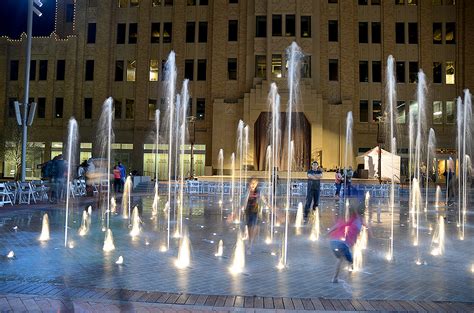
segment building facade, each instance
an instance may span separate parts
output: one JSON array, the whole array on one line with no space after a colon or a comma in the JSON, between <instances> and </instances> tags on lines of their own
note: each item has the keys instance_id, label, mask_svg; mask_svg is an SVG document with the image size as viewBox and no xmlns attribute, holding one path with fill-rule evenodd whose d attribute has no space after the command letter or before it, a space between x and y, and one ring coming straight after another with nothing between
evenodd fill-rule
<instances>
[{"instance_id":1,"label":"building facade","mask_svg":"<svg viewBox=\"0 0 474 313\"><path fill-rule=\"evenodd\" d=\"M285 1L219 0L62 0L57 2L55 32L49 37L33 38L30 78L30 100L38 103L35 121L29 129L28 177L39 177L37 166L62 152L69 118L74 116L79 123L81 160L97 156L96 131L103 101L111 95L114 99L115 159L146 175L153 176L156 159L162 168L167 166L167 144L159 145L157 159L153 142L154 112L159 107L164 113L163 64L171 50L175 51L178 87L185 78L190 80L189 116L194 117L189 129L190 137L194 144L194 168L197 175L210 174L218 168L218 151L224 149L224 168L230 169L230 154L236 151L237 126L240 119L249 127L249 146L245 163L249 169L264 170L263 153L268 142L264 131L269 112L268 93L272 82L276 82L281 98L281 119L285 122L288 97L286 48L295 40L304 54L301 60L299 91L295 119L299 138L296 157L297 170L304 170L310 159L318 159L328 170L344 164L346 115L352 110L354 123L351 159L373 147L385 136L379 129L385 107L385 69L389 54L396 59L398 147L403 158L408 146L408 109L416 107L417 72L420 68L425 72L429 90L425 104L428 130L431 126L436 132L440 158L446 157L455 149L456 97L462 95L464 87L474 89L474 40L474 21L468 18L474 11L474 2L465 0L289 0ZM13 102L22 97L24 83L25 35L18 39L0 38L0 126L3 130L1 171L5 177L14 176L18 142ZM189 154L184 161L189 164L191 158Z\"/></svg>"}]
</instances>

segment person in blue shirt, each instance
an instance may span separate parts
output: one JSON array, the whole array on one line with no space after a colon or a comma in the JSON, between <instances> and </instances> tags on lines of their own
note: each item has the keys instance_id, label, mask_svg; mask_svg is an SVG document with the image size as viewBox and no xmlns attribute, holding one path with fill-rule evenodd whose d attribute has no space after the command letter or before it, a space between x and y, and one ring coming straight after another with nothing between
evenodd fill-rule
<instances>
[{"instance_id":1,"label":"person in blue shirt","mask_svg":"<svg viewBox=\"0 0 474 313\"><path fill-rule=\"evenodd\" d=\"M120 186L120 192L123 192L124 190L124 186L126 178L126 169L124 165L120 162L118 162L118 167L120 171L120 181L121 179Z\"/></svg>"},{"instance_id":2,"label":"person in blue shirt","mask_svg":"<svg viewBox=\"0 0 474 313\"><path fill-rule=\"evenodd\" d=\"M306 203L304 209L304 218L306 222L309 214L311 203L314 212L319 205L320 189L320 181L322 177L323 173L322 168L320 168L318 162L313 161L311 165L311 169L307 173L308 181L307 188L307 192Z\"/></svg>"}]
</instances>

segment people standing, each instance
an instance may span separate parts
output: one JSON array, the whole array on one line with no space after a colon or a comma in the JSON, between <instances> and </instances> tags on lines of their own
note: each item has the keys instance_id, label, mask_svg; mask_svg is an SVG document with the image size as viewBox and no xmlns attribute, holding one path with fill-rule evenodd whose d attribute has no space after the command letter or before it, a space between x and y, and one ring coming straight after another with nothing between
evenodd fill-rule
<instances>
[{"instance_id":1,"label":"people standing","mask_svg":"<svg viewBox=\"0 0 474 313\"><path fill-rule=\"evenodd\" d=\"M258 223L257 225L259 209L258 203L259 197L258 179L252 178L249 185L249 190L245 212L246 216L246 223L248 230L248 239L247 254L251 254L252 245L257 233L258 227L257 229Z\"/></svg>"},{"instance_id":2,"label":"people standing","mask_svg":"<svg viewBox=\"0 0 474 313\"><path fill-rule=\"evenodd\" d=\"M307 183L307 192L306 203L304 209L304 220L307 221L310 209L311 203L314 212L319 205L320 189L320 181L322 177L323 172L319 165L317 161L313 161L311 164L311 169L307 173L308 180Z\"/></svg>"},{"instance_id":3,"label":"people standing","mask_svg":"<svg viewBox=\"0 0 474 313\"><path fill-rule=\"evenodd\" d=\"M350 216L348 222L341 218L336 223L327 233L330 237L330 247L338 260L336 264L335 272L332 280L333 284L338 282L338 276L344 258L352 267L353 263L353 259L351 251L351 248L355 243L364 223L361 215L365 209L363 201L358 201L355 203L351 203L349 210L350 210Z\"/></svg>"},{"instance_id":4,"label":"people standing","mask_svg":"<svg viewBox=\"0 0 474 313\"><path fill-rule=\"evenodd\" d=\"M343 180L343 175L342 177L341 170L339 169L337 169L335 175L335 182L336 190L335 195L336 199L339 199L340 193L341 188Z\"/></svg>"},{"instance_id":5,"label":"people standing","mask_svg":"<svg viewBox=\"0 0 474 313\"><path fill-rule=\"evenodd\" d=\"M120 192L122 192L124 191L124 187L126 178L126 169L124 165L120 162L118 162L118 167L120 171Z\"/></svg>"},{"instance_id":6,"label":"people standing","mask_svg":"<svg viewBox=\"0 0 474 313\"><path fill-rule=\"evenodd\" d=\"M121 183L121 171L119 167L119 166L115 165L113 169L114 185L114 189L115 193L118 193L120 189Z\"/></svg>"}]
</instances>

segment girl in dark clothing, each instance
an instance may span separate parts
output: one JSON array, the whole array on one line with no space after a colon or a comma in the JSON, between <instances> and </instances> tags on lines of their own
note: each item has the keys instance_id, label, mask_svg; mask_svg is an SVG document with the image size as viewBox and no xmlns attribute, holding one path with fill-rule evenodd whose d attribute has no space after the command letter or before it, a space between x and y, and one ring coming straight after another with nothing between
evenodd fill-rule
<instances>
[{"instance_id":1,"label":"girl in dark clothing","mask_svg":"<svg viewBox=\"0 0 474 313\"><path fill-rule=\"evenodd\" d=\"M255 237L257 232L257 222L259 210L258 202L259 198L258 181L257 179L252 179L250 183L247 203L245 211L246 215L246 223L248 230L249 237L247 253L250 254L251 249Z\"/></svg>"}]
</instances>

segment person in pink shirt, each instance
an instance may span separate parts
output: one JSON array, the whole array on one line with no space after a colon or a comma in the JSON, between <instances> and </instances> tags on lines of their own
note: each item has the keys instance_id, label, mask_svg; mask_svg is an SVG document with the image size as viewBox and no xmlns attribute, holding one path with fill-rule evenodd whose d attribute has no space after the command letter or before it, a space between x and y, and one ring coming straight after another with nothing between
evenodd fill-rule
<instances>
[{"instance_id":1,"label":"person in pink shirt","mask_svg":"<svg viewBox=\"0 0 474 313\"><path fill-rule=\"evenodd\" d=\"M364 208L364 204L360 201L350 204L350 216L348 220L340 219L335 224L328 232L330 239L330 246L335 255L338 259L334 276L332 280L333 284L338 282L338 276L343 259L346 259L352 267L353 261L353 256L352 258L351 248L355 243L364 223L361 214L363 214Z\"/></svg>"}]
</instances>

